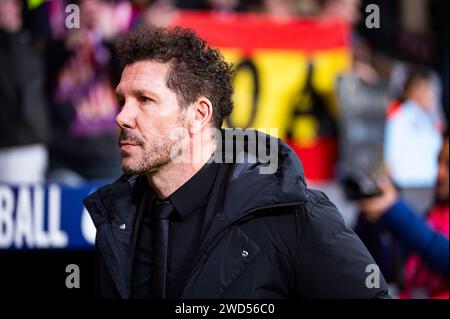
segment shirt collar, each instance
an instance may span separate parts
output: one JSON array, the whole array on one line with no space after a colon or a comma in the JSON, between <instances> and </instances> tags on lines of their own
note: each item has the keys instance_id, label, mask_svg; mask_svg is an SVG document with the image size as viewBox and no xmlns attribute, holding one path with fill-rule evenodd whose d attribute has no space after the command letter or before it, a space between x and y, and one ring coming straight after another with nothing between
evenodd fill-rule
<instances>
[{"instance_id":1,"label":"shirt collar","mask_svg":"<svg viewBox=\"0 0 450 319\"><path fill-rule=\"evenodd\" d=\"M207 202L209 194L217 174L219 164L215 163L206 163L198 172L179 188L171 195L168 198L173 204L181 219L186 219L196 208L204 206Z\"/></svg>"},{"instance_id":2,"label":"shirt collar","mask_svg":"<svg viewBox=\"0 0 450 319\"><path fill-rule=\"evenodd\" d=\"M209 193L213 185L217 175L219 164L213 162L211 163L206 163L198 172L167 198L174 206L178 214L181 219L186 219L195 208L204 206L207 202ZM138 177L138 189L139 191L136 196L141 197L138 195L147 192L149 198L149 204L153 204L153 200L157 198L155 191L149 186L145 174Z\"/></svg>"}]
</instances>

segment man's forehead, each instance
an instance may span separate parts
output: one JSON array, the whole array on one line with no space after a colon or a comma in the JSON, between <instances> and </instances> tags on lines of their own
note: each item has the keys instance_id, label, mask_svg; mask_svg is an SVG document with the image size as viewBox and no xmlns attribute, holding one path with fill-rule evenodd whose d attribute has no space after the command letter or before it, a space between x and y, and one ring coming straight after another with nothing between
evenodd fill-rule
<instances>
[{"instance_id":1,"label":"man's forehead","mask_svg":"<svg viewBox=\"0 0 450 319\"><path fill-rule=\"evenodd\" d=\"M125 87L130 85L134 87L137 86L143 89L149 86L166 86L166 77L169 67L169 63L164 63L153 61L139 61L132 64L127 65L123 70L120 82L117 87L117 91L122 91Z\"/></svg>"},{"instance_id":2,"label":"man's forehead","mask_svg":"<svg viewBox=\"0 0 450 319\"><path fill-rule=\"evenodd\" d=\"M151 60L146 60L144 61L138 61L131 64L126 65L122 74L123 75L125 74L134 77L138 77L151 75L155 76L156 75L165 75L169 68L169 63L165 63Z\"/></svg>"}]
</instances>

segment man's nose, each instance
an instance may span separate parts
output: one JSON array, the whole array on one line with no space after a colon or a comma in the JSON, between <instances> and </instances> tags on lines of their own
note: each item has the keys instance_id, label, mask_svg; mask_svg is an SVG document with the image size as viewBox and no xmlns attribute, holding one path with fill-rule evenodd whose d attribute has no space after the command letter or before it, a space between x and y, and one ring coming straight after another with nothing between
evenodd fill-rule
<instances>
[{"instance_id":1,"label":"man's nose","mask_svg":"<svg viewBox=\"0 0 450 319\"><path fill-rule=\"evenodd\" d=\"M121 128L134 128L136 123L135 120L136 116L129 105L124 105L119 113L116 117L115 120L117 125Z\"/></svg>"}]
</instances>

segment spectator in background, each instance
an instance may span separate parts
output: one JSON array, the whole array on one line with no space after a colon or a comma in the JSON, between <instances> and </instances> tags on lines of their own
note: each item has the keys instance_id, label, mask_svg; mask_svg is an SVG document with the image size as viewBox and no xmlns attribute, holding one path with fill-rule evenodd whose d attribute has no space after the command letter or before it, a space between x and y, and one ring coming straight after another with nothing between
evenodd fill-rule
<instances>
[{"instance_id":1,"label":"spectator in background","mask_svg":"<svg viewBox=\"0 0 450 319\"><path fill-rule=\"evenodd\" d=\"M183 9L194 9L209 10L222 13L239 12L245 12L266 14L277 20L289 19L295 16L302 11L311 11L314 7L314 0L233 0L180 0L175 2L178 8Z\"/></svg>"},{"instance_id":2,"label":"spectator in background","mask_svg":"<svg viewBox=\"0 0 450 319\"><path fill-rule=\"evenodd\" d=\"M208 9L221 12L232 12L237 11L240 1L238 0L206 0L206 4Z\"/></svg>"},{"instance_id":3,"label":"spectator in background","mask_svg":"<svg viewBox=\"0 0 450 319\"><path fill-rule=\"evenodd\" d=\"M361 211L373 222L379 221L386 225L396 238L412 253L407 260L404 271L405 279L405 288L400 296L404 298L449 298L448 275L449 267L449 139L448 130L444 135L444 141L439 155L438 168L438 176L435 189L436 199L434 204L427 214L426 221L420 218L411 209L405 201L401 199L394 185L386 178L380 180L379 185L383 191L382 195L373 198L360 201Z\"/></svg>"},{"instance_id":4,"label":"spectator in background","mask_svg":"<svg viewBox=\"0 0 450 319\"><path fill-rule=\"evenodd\" d=\"M321 6L321 16L324 18L338 18L343 20L347 22L354 27L358 24L362 17L361 12L361 0L320 0Z\"/></svg>"},{"instance_id":5,"label":"spectator in background","mask_svg":"<svg viewBox=\"0 0 450 319\"><path fill-rule=\"evenodd\" d=\"M130 26L127 17L131 20L132 14L129 3L100 0L80 0L80 29L66 29L57 24L53 26L55 38L48 46L48 61L50 80L49 86L52 104L52 126L53 130L50 156L51 166L50 179L65 182L80 182L85 179L96 179L109 178L118 174L119 154L117 150L117 138L114 119L118 111L118 106L114 92L115 79L119 71L114 59L113 47L116 35ZM64 21L64 19L58 19L56 15L61 14L60 2L52 4L56 7L50 7L51 21Z\"/></svg>"},{"instance_id":6,"label":"spectator in background","mask_svg":"<svg viewBox=\"0 0 450 319\"><path fill-rule=\"evenodd\" d=\"M430 206L433 198L433 190L437 174L437 164L436 160L441 144L441 138L433 112L432 106L434 102L433 81L430 73L417 69L411 72L405 86L403 96L404 101L388 111L384 137L384 161L391 178L400 189L403 197L407 199L410 206L417 212L422 213ZM364 214L360 214L355 227L355 231L363 241L381 268L388 282L401 289L404 283L403 265L405 256L401 245L383 223L370 223Z\"/></svg>"},{"instance_id":7,"label":"spectator in background","mask_svg":"<svg viewBox=\"0 0 450 319\"><path fill-rule=\"evenodd\" d=\"M378 71L374 65L374 61L375 53L370 43L365 37L362 37L357 27L359 23L363 20L362 11L362 4L361 0L319 0L320 10L318 16L323 19L338 19L347 23L351 29L351 43L353 56L352 71L359 78L370 85L375 85L379 84L381 80Z\"/></svg>"},{"instance_id":8,"label":"spectator in background","mask_svg":"<svg viewBox=\"0 0 450 319\"><path fill-rule=\"evenodd\" d=\"M427 71L421 70L414 70L409 77L404 90L405 101L394 111L390 113L386 123L385 142L385 161L391 176L396 184L401 188L430 188L434 186L437 174L437 164L436 160L442 141L439 129L439 123L432 111L432 106L434 102L433 85L431 77Z\"/></svg>"},{"instance_id":9,"label":"spectator in background","mask_svg":"<svg viewBox=\"0 0 450 319\"><path fill-rule=\"evenodd\" d=\"M177 9L171 1L163 0L157 0L155 1L143 1L139 7L139 23L143 23L147 25L166 26L170 25L173 21L178 13Z\"/></svg>"},{"instance_id":10,"label":"spectator in background","mask_svg":"<svg viewBox=\"0 0 450 319\"><path fill-rule=\"evenodd\" d=\"M46 136L47 130L47 108L44 96L44 78L42 60L39 54L31 44L30 37L22 29L21 5L19 0L0 0L0 129L0 181L12 183L35 183L44 181L47 164Z\"/></svg>"}]
</instances>

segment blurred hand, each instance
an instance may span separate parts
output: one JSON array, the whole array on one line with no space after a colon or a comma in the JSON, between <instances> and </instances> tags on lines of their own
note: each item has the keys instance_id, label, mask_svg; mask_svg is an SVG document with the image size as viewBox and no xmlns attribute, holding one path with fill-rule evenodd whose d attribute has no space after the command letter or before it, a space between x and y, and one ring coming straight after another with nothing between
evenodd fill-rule
<instances>
[{"instance_id":1,"label":"blurred hand","mask_svg":"<svg viewBox=\"0 0 450 319\"><path fill-rule=\"evenodd\" d=\"M359 206L360 210L367 218L370 222L375 222L386 213L387 210L396 202L398 198L398 194L397 190L391 181L386 175L377 179L377 186L382 190L382 195L365 199L359 201Z\"/></svg>"}]
</instances>

